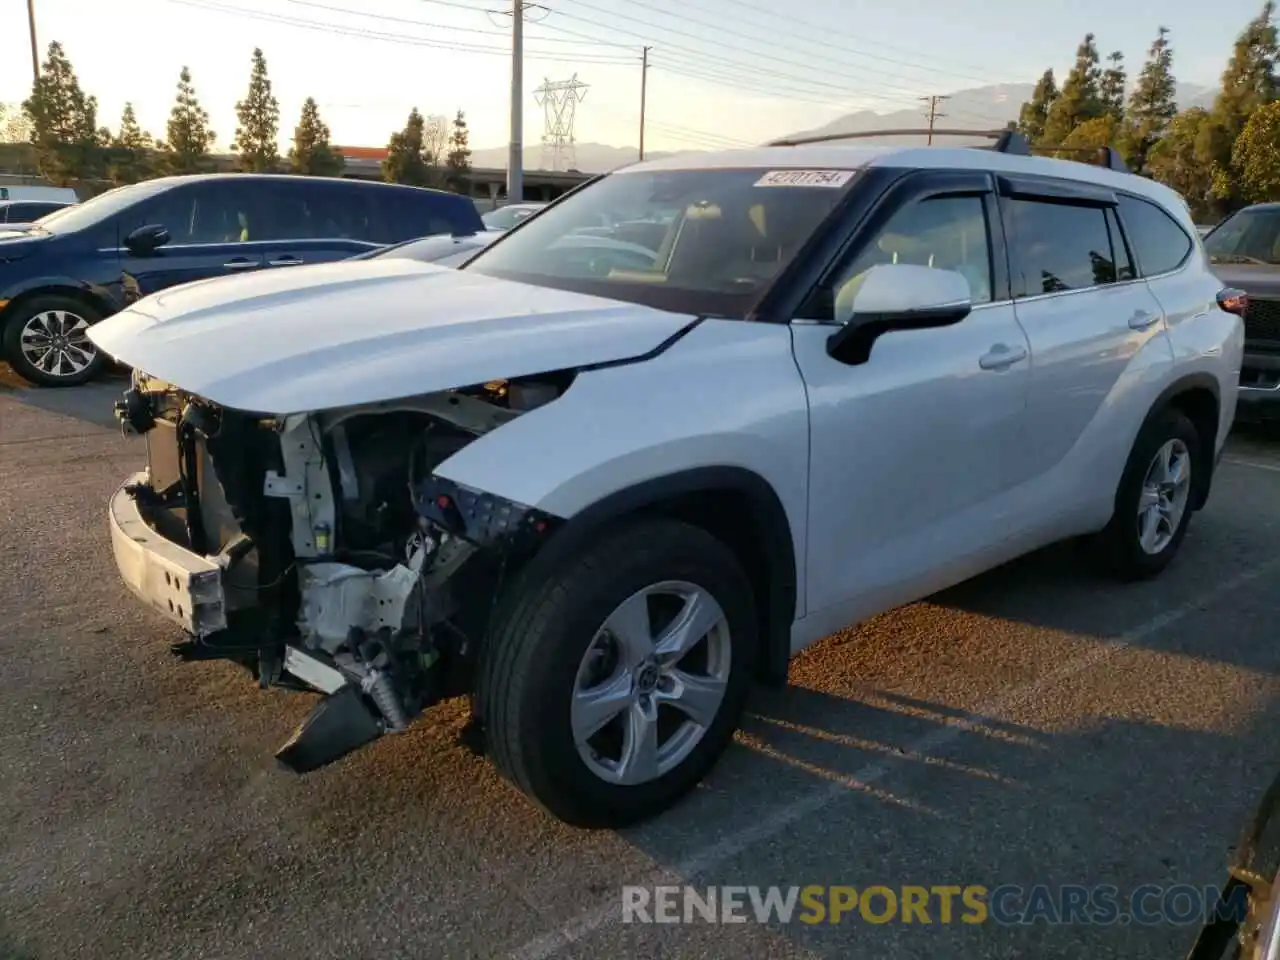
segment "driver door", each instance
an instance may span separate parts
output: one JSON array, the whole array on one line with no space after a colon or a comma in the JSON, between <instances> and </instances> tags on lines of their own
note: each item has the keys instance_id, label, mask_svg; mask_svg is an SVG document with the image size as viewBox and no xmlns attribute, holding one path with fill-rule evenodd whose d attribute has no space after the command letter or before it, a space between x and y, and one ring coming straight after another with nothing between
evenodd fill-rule
<instances>
[{"instance_id":1,"label":"driver door","mask_svg":"<svg viewBox=\"0 0 1280 960\"><path fill-rule=\"evenodd\" d=\"M1009 532L1010 491L1019 474L1020 438L1028 403L1031 350L1010 303L1003 237L991 179L986 174L922 171L893 186L792 322L794 355L809 394L811 442L806 609L838 626L938 590L984 569ZM970 314L952 326L882 334L863 363L845 363L828 356L827 342L835 329L836 302L850 303L861 273L880 263L909 263L957 271L969 280L973 307Z\"/></svg>"}]
</instances>

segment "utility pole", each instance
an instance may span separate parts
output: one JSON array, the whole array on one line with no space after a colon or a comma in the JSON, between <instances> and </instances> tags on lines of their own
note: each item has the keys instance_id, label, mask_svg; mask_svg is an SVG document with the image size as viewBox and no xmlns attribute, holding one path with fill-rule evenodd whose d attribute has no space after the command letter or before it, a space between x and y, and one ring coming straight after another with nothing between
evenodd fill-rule
<instances>
[{"instance_id":1,"label":"utility pole","mask_svg":"<svg viewBox=\"0 0 1280 960\"><path fill-rule=\"evenodd\" d=\"M648 57L651 46L645 45L642 51L642 74L640 98L639 161L643 161L645 154L645 129L647 82L647 74L649 67Z\"/></svg>"},{"instance_id":2,"label":"utility pole","mask_svg":"<svg viewBox=\"0 0 1280 960\"><path fill-rule=\"evenodd\" d=\"M524 0L513 0L512 16L513 20L510 107L510 138L507 177L507 198L509 203L520 203L523 198L523 144L522 127L523 101L522 97L523 79L523 26Z\"/></svg>"},{"instance_id":3,"label":"utility pole","mask_svg":"<svg viewBox=\"0 0 1280 960\"><path fill-rule=\"evenodd\" d=\"M27 0L27 4L33 77L33 85L39 81L40 69L36 28L34 0Z\"/></svg>"},{"instance_id":4,"label":"utility pole","mask_svg":"<svg viewBox=\"0 0 1280 960\"><path fill-rule=\"evenodd\" d=\"M945 95L934 95L917 98L928 104L928 135L927 144L931 146L933 132L936 120L945 117L946 114L937 112L938 103L951 98Z\"/></svg>"}]
</instances>

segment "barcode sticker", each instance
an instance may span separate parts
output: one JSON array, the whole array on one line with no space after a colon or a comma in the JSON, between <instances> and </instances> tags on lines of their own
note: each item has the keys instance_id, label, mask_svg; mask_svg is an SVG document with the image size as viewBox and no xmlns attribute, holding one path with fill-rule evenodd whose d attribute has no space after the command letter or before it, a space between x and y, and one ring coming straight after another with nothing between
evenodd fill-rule
<instances>
[{"instance_id":1,"label":"barcode sticker","mask_svg":"<svg viewBox=\"0 0 1280 960\"><path fill-rule=\"evenodd\" d=\"M757 187L812 187L839 188L847 184L854 174L853 170L800 170L794 169L769 171L753 185Z\"/></svg>"}]
</instances>

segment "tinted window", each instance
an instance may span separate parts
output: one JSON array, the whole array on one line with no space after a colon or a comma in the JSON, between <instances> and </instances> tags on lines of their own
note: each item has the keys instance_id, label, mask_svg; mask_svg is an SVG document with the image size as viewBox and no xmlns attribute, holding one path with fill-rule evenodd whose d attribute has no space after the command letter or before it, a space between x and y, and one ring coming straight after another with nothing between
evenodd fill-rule
<instances>
[{"instance_id":1,"label":"tinted window","mask_svg":"<svg viewBox=\"0 0 1280 960\"><path fill-rule=\"evenodd\" d=\"M463 197L442 193L399 192L391 197L391 202L397 209L396 219L392 221L402 233L396 239L408 239L443 234L470 234L484 229L484 224L471 201Z\"/></svg>"},{"instance_id":2,"label":"tinted window","mask_svg":"<svg viewBox=\"0 0 1280 960\"><path fill-rule=\"evenodd\" d=\"M365 189L324 181L271 183L268 203L270 207L269 225L264 228L272 240L327 239L372 240L379 231L376 224L376 213Z\"/></svg>"},{"instance_id":3,"label":"tinted window","mask_svg":"<svg viewBox=\"0 0 1280 960\"><path fill-rule=\"evenodd\" d=\"M117 218L122 239L138 227L157 224L169 230L171 245L245 242L265 239L265 218L262 201L266 192L260 184L250 180L228 179L182 185L128 209Z\"/></svg>"},{"instance_id":4,"label":"tinted window","mask_svg":"<svg viewBox=\"0 0 1280 960\"><path fill-rule=\"evenodd\" d=\"M1101 207L1013 199L1003 205L1013 262L1014 296L1029 296L1087 288L1118 281L1119 277L1105 209Z\"/></svg>"},{"instance_id":5,"label":"tinted window","mask_svg":"<svg viewBox=\"0 0 1280 960\"><path fill-rule=\"evenodd\" d=\"M848 171L787 176L764 169L641 169L610 174L562 198L466 263L462 269L534 284L588 293L675 310L742 318L840 202L857 177ZM651 222L654 228L644 239L621 228L639 221Z\"/></svg>"},{"instance_id":6,"label":"tinted window","mask_svg":"<svg viewBox=\"0 0 1280 960\"><path fill-rule=\"evenodd\" d=\"M1280 207L1269 206L1247 208L1236 213L1219 224L1204 240L1205 248L1214 263L1254 263L1275 264L1280 263Z\"/></svg>"},{"instance_id":7,"label":"tinted window","mask_svg":"<svg viewBox=\"0 0 1280 960\"><path fill-rule=\"evenodd\" d=\"M1148 201L1122 195L1119 202L1129 241L1134 247L1144 276L1151 276L1175 270L1185 261L1192 249L1192 241L1176 221L1156 205Z\"/></svg>"},{"instance_id":8,"label":"tinted window","mask_svg":"<svg viewBox=\"0 0 1280 960\"><path fill-rule=\"evenodd\" d=\"M989 240L983 199L975 196L933 198L908 205L894 214L873 240L863 247L851 264L839 271L827 294L821 296L812 311L814 319L833 319L835 301L849 299L866 271L877 265L902 263L957 271L969 281L972 303L984 303L992 300L992 282Z\"/></svg>"}]
</instances>

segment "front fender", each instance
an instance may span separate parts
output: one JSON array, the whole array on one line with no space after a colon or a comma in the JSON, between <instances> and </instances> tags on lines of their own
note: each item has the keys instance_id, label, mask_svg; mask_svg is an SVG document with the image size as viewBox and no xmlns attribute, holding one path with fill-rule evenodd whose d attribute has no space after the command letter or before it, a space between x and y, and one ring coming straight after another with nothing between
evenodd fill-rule
<instances>
[{"instance_id":1,"label":"front fender","mask_svg":"<svg viewBox=\"0 0 1280 960\"><path fill-rule=\"evenodd\" d=\"M62 274L44 274L33 276L25 276L7 284L0 288L0 320L2 320L8 304L28 294L41 291L71 291L88 297L108 315L121 308L118 298L112 295L111 290L105 285L91 283Z\"/></svg>"},{"instance_id":2,"label":"front fender","mask_svg":"<svg viewBox=\"0 0 1280 960\"><path fill-rule=\"evenodd\" d=\"M713 320L704 322L659 355L643 361L585 370L560 399L527 413L476 440L435 468L436 475L571 520L610 497L689 471L739 470L758 476L773 491L786 516L796 559L797 595L803 599L808 487L808 411L805 391L792 357L789 329L783 325Z\"/></svg>"}]
</instances>

